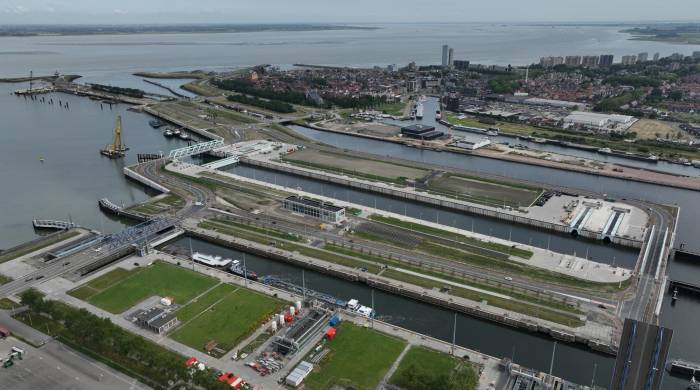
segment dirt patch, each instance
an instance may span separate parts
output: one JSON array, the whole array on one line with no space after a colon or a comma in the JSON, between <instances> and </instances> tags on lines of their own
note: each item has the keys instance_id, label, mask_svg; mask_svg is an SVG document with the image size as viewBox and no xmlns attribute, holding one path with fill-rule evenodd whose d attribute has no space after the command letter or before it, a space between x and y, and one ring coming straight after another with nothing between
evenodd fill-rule
<instances>
[{"instance_id":1,"label":"dirt patch","mask_svg":"<svg viewBox=\"0 0 700 390\"><path fill-rule=\"evenodd\" d=\"M681 133L681 139L687 139L688 135L680 130L675 124L656 120L644 119L640 119L628 130L631 132L636 132L639 139L652 139L661 138L666 139L667 135L669 139L677 139L677 134Z\"/></svg>"}]
</instances>

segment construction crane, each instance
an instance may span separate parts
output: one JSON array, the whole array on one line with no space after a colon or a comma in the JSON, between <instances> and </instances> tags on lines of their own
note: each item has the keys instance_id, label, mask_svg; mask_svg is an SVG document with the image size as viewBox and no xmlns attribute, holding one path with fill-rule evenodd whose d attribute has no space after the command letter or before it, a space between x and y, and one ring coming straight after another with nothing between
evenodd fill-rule
<instances>
[{"instance_id":1,"label":"construction crane","mask_svg":"<svg viewBox=\"0 0 700 390\"><path fill-rule=\"evenodd\" d=\"M118 114L115 128L114 133L113 143L107 145L102 149L100 151L101 154L107 157L115 159L125 157L125 152L129 149L122 143L122 123L121 116Z\"/></svg>"}]
</instances>

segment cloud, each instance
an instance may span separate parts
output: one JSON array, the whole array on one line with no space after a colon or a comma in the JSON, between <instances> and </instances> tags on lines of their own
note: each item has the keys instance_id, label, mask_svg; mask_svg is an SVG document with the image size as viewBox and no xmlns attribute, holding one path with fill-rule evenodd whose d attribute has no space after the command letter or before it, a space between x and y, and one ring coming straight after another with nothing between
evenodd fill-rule
<instances>
[{"instance_id":1,"label":"cloud","mask_svg":"<svg viewBox=\"0 0 700 390\"><path fill-rule=\"evenodd\" d=\"M113 12L114 14L119 15L124 15L128 14L128 11L121 9L114 9Z\"/></svg>"}]
</instances>

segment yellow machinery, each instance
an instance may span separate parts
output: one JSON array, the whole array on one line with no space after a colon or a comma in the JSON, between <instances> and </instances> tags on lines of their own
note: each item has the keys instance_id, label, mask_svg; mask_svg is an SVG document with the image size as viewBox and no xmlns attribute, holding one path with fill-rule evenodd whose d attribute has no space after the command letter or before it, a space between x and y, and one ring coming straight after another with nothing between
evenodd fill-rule
<instances>
[{"instance_id":1,"label":"yellow machinery","mask_svg":"<svg viewBox=\"0 0 700 390\"><path fill-rule=\"evenodd\" d=\"M129 149L122 143L122 123L121 118L118 114L115 128L114 133L113 143L107 145L102 149L100 151L101 154L110 158L121 158L125 156L125 152Z\"/></svg>"}]
</instances>

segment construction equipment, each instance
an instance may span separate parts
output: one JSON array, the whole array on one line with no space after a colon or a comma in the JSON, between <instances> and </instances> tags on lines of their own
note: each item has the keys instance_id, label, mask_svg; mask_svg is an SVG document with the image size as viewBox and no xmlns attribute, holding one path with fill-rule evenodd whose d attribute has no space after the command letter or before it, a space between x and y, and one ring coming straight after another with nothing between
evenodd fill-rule
<instances>
[{"instance_id":1,"label":"construction equipment","mask_svg":"<svg viewBox=\"0 0 700 390\"><path fill-rule=\"evenodd\" d=\"M107 157L115 159L125 157L125 152L129 149L122 143L122 123L121 116L118 114L115 128L114 133L113 143L107 145L102 149L100 151L101 154Z\"/></svg>"}]
</instances>

